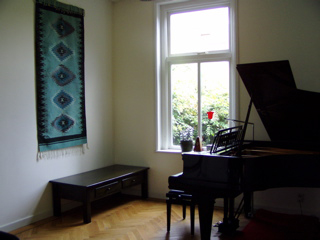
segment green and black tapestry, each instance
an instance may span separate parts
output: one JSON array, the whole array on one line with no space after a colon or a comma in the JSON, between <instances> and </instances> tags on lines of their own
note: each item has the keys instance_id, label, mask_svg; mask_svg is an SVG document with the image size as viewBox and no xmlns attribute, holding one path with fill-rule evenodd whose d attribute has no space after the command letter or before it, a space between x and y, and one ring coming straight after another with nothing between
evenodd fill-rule
<instances>
[{"instance_id":1,"label":"green and black tapestry","mask_svg":"<svg viewBox=\"0 0 320 240\"><path fill-rule=\"evenodd\" d=\"M84 54L84 10L76 7L65 4L52 0L36 0L35 13L35 33L36 67L37 110L37 123L39 152L54 150L77 146L81 146L87 142L85 107Z\"/></svg>"}]
</instances>

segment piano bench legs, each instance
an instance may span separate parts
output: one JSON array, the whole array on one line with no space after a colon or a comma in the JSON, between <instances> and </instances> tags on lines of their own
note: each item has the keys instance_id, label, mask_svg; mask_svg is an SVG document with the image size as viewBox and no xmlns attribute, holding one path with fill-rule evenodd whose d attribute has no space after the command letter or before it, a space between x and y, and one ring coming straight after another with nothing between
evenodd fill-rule
<instances>
[{"instance_id":1,"label":"piano bench legs","mask_svg":"<svg viewBox=\"0 0 320 240\"><path fill-rule=\"evenodd\" d=\"M194 235L194 225L195 211L195 207L196 203L192 196L193 195L187 194L183 191L177 190L171 190L166 194L167 200L166 198L167 208L167 229L168 233L170 231L171 219L171 204L178 204L183 206L183 219L187 218L186 217L186 206L190 206L191 230L191 234Z\"/></svg>"}]
</instances>

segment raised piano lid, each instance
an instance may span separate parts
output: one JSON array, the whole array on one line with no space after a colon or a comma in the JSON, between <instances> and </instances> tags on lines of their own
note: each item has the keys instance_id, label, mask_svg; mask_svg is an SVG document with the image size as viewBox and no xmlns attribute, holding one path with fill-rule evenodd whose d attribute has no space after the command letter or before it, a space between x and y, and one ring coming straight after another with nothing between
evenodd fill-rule
<instances>
[{"instance_id":1,"label":"raised piano lid","mask_svg":"<svg viewBox=\"0 0 320 240\"><path fill-rule=\"evenodd\" d=\"M291 69L289 61L283 61L266 62L243 64L238 64L237 69L246 88L253 101L253 102L271 140L275 142L284 142L293 143L296 145L311 145L316 147L320 145L320 93L301 90L297 89Z\"/></svg>"}]
</instances>

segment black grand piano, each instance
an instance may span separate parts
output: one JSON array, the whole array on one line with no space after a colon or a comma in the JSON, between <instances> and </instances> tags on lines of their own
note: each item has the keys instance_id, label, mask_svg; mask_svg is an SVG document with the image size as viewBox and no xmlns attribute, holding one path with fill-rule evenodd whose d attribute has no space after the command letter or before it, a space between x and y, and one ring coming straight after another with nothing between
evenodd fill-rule
<instances>
[{"instance_id":1,"label":"black grand piano","mask_svg":"<svg viewBox=\"0 0 320 240\"><path fill-rule=\"evenodd\" d=\"M243 193L245 215L249 217L253 210L253 203L252 196L253 192L271 188L290 187L320 187L320 93L301 90L297 89L290 66L289 61L269 62L245 64L238 64L237 69L251 98L246 119L243 126L238 126L222 130L217 134L210 152L191 152L182 154L183 164L183 173L168 177L169 189L180 189L192 194L198 203L201 235L202 240L210 240L214 203L216 198L224 198L224 220L219 226L219 231L224 232L235 231L239 226L234 207L234 199ZM266 129L271 141L245 141L244 137L248 123L252 103L253 103Z\"/></svg>"}]
</instances>

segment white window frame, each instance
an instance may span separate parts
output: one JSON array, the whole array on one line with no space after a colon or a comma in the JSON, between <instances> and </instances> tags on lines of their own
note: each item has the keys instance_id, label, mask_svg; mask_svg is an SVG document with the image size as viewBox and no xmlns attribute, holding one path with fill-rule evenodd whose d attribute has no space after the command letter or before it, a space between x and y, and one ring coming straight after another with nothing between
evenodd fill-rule
<instances>
[{"instance_id":1,"label":"white window frame","mask_svg":"<svg viewBox=\"0 0 320 240\"><path fill-rule=\"evenodd\" d=\"M171 132L171 107L170 100L171 96L169 78L170 71L169 70L170 64L196 62L205 62L222 61L226 60L230 62L230 72L229 95L230 99L229 112L229 117L232 119L237 119L238 113L238 83L236 75L236 70L237 56L236 52L237 48L236 29L236 9L237 5L236 0L156 0L155 4L156 26L156 129L156 152L181 152L180 148L176 148L170 144ZM183 12L197 9L200 7L203 9L208 8L217 7L220 6L228 6L229 8L230 23L229 30L230 45L228 50L200 53L192 53L180 55L181 54L169 55L169 51L167 29L168 25L167 18L168 13L177 12Z\"/></svg>"}]
</instances>

